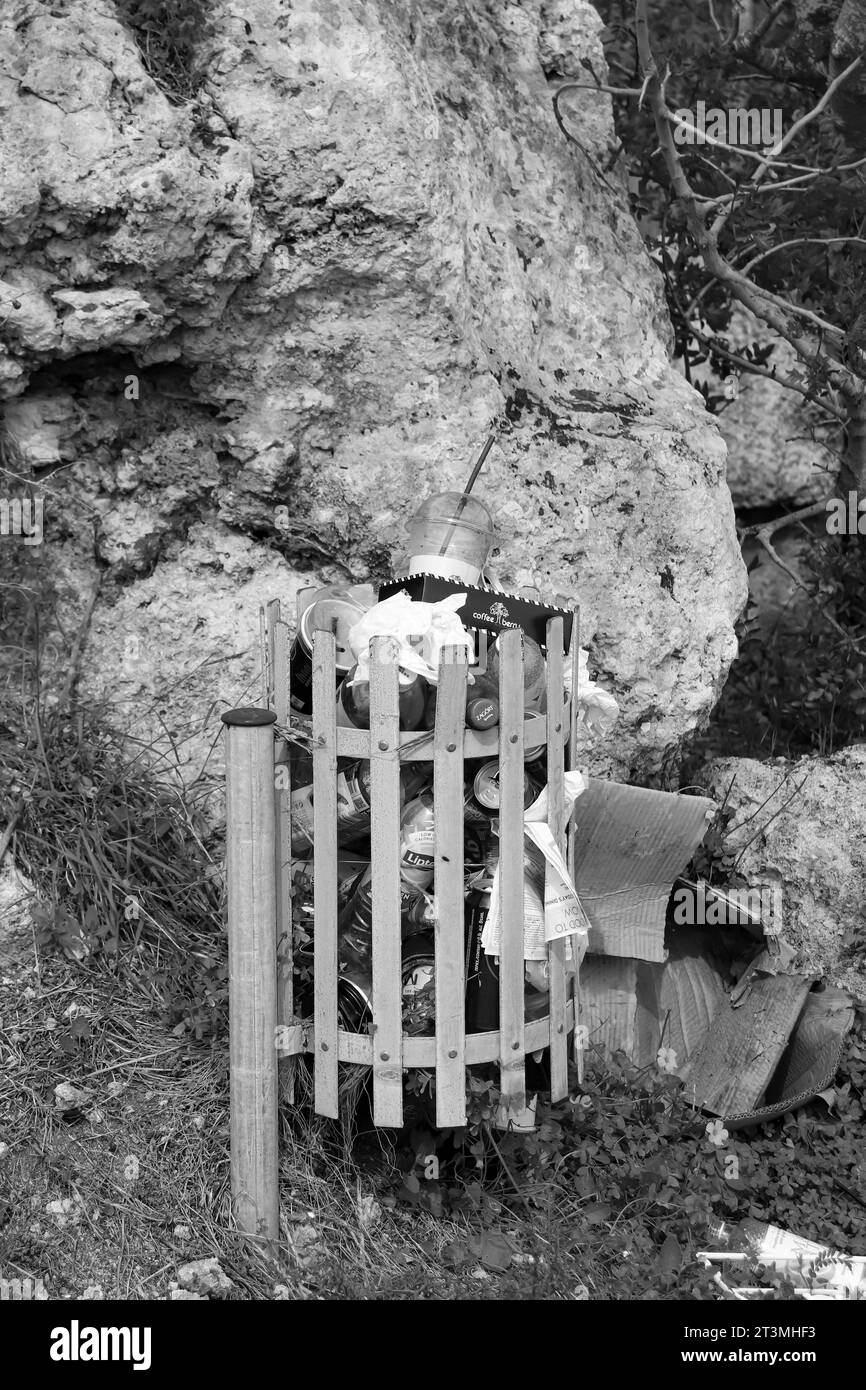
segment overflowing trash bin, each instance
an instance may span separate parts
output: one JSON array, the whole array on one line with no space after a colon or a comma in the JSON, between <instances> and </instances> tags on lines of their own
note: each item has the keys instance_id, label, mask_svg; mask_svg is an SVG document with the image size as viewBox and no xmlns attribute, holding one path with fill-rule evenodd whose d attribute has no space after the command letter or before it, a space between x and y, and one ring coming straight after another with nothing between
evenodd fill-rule
<instances>
[{"instance_id":1,"label":"overflowing trash bin","mask_svg":"<svg viewBox=\"0 0 866 1390\"><path fill-rule=\"evenodd\" d=\"M567 867L566 833L570 809L583 781L572 769L578 662L577 614L493 588L484 572L494 533L489 511L467 492L437 494L420 505L393 578L378 586L348 583L302 593L292 632L275 604L269 607L266 635L268 701L278 714L277 797L284 920L288 906L292 930L282 932L283 998L291 998L292 1020L305 1020L308 1032L293 1033L298 1049L314 1052L318 1106L332 1107L338 1062L370 1059L374 1072L374 1119L382 1124L395 1114L393 1075L388 1078L389 1103L376 1105L377 1078L414 1064L435 1066L437 1095L442 1094L442 1069L451 1076L436 1114L462 1124L466 1065L501 1061L506 1104L510 1094L515 1114L525 1109L524 1063L527 1054L556 1046L553 1089L565 1095L568 1041L575 1024L574 982L589 930ZM395 1020L382 1029L381 1010L391 1011L398 993L401 1066L394 1068Z\"/></svg>"}]
</instances>

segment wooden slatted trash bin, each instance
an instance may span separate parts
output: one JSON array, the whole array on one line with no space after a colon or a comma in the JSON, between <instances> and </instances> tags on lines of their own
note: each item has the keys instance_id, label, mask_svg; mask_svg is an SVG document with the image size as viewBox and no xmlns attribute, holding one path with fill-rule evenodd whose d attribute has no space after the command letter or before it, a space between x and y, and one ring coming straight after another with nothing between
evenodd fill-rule
<instances>
[{"instance_id":1,"label":"wooden slatted trash bin","mask_svg":"<svg viewBox=\"0 0 866 1390\"><path fill-rule=\"evenodd\" d=\"M371 644L370 730L336 726L336 646L333 632L314 632L312 661L313 895L314 899L312 1017L298 1020L292 1013L291 788L286 734L291 734L289 631L275 602L265 614L263 699L278 722L270 750L270 814L262 817L269 840L254 860L258 873L270 873L270 888L255 900L273 913L272 944L270 987L251 1000L275 1026L275 1055L288 1060L306 1052L312 1059L315 1112L338 1119L340 1062L371 1068L374 1125L399 1128L403 1122L403 1076L408 1068L435 1072L436 1125L461 1128L466 1122L466 1067L498 1062L503 1106L515 1117L526 1106L526 1055L549 1047L552 1099L567 1095L568 1038L577 1017L577 975L566 973L564 940L549 943L550 1009L547 1017L524 1022L524 747L546 743L548 759L548 822L560 849L566 851L563 781L566 744L573 765L576 698L563 705L563 619L547 622L548 716L524 714L522 633L508 630L500 638L500 724L480 732L464 728L467 669L463 648L446 649L441 660L434 730L400 732L396 648L384 637ZM497 758L500 765L499 853L502 913L499 976L499 1029L466 1035L464 1027L466 978L464 908L464 764L467 758ZM400 792L401 761L432 761L436 835L433 884L435 1025L433 1037L404 1032L401 965ZM338 759L370 760L370 848L372 903L372 1019L365 1033L340 1027L338 915ZM228 853L230 938L247 929L243 887L231 882L233 874L249 875L251 862ZM245 804L236 791L228 806L227 839L246 832L233 813ZM572 691L577 696L577 621L573 622L571 647ZM236 1170L233 1153L233 1180L241 1188L250 1175ZM273 1105L276 1128L276 1089L268 1088ZM260 795L265 796L260 770L256 775ZM254 1084L244 1074L237 1084Z\"/></svg>"}]
</instances>

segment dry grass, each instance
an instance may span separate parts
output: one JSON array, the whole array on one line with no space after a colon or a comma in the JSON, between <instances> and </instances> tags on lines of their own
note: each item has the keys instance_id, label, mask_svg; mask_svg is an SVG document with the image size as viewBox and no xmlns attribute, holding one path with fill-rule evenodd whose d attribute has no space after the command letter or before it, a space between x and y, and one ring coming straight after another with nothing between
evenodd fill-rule
<instances>
[{"instance_id":1,"label":"dry grass","mask_svg":"<svg viewBox=\"0 0 866 1390\"><path fill-rule=\"evenodd\" d=\"M68 962L56 955L10 968L0 983L0 1131L5 1149L0 1165L0 1277L41 1277L51 1298L101 1297L140 1300L169 1298L180 1264L215 1255L234 1285L233 1299L314 1298L444 1299L503 1296L502 1280L476 1264L460 1269L449 1268L447 1250L479 1225L471 1214L435 1219L427 1212L396 1205L397 1155L388 1138L350 1148L340 1126L313 1117L303 1105L284 1111L281 1126L281 1244L274 1256L241 1239L234 1228L230 1208L227 1053L221 1042L198 1048L168 1032L132 971L121 981L106 966ZM515 1246L534 1258L511 1272L506 1283L525 1297L571 1298L580 1279L573 1258L547 1263L538 1233L494 1198L486 1200L485 1220L507 1224ZM64 1082L83 1094L70 1097Z\"/></svg>"}]
</instances>

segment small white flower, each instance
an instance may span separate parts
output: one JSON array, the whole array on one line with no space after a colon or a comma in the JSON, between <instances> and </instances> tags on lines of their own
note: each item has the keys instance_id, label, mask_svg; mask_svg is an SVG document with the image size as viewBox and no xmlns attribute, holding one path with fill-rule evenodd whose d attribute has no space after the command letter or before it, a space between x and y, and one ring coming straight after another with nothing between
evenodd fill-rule
<instances>
[{"instance_id":1,"label":"small white flower","mask_svg":"<svg viewBox=\"0 0 866 1390\"><path fill-rule=\"evenodd\" d=\"M672 1047L661 1047L657 1053L656 1061L658 1067L661 1072L670 1074L675 1072L677 1067L677 1053Z\"/></svg>"},{"instance_id":2,"label":"small white flower","mask_svg":"<svg viewBox=\"0 0 866 1390\"><path fill-rule=\"evenodd\" d=\"M729 1137L729 1133L724 1127L722 1120L717 1119L708 1123L706 1127L706 1134L711 1143L716 1146L721 1146L725 1144Z\"/></svg>"},{"instance_id":3,"label":"small white flower","mask_svg":"<svg viewBox=\"0 0 866 1390\"><path fill-rule=\"evenodd\" d=\"M130 1182L134 1182L138 1180L140 1175L140 1162L137 1156L130 1154L125 1158L123 1166L123 1176L126 1181Z\"/></svg>"}]
</instances>

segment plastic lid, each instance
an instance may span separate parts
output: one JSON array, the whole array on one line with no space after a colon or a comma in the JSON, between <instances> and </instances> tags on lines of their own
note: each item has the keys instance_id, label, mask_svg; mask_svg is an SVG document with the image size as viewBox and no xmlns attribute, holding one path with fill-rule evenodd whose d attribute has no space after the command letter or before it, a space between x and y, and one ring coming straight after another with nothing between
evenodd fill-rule
<instances>
[{"instance_id":1,"label":"plastic lid","mask_svg":"<svg viewBox=\"0 0 866 1390\"><path fill-rule=\"evenodd\" d=\"M489 511L485 504L471 495L466 496L457 491L447 491L432 495L423 501L416 511L410 523L433 521L444 521L475 530L493 537L494 531L493 522Z\"/></svg>"}]
</instances>

